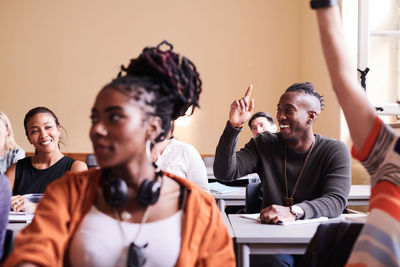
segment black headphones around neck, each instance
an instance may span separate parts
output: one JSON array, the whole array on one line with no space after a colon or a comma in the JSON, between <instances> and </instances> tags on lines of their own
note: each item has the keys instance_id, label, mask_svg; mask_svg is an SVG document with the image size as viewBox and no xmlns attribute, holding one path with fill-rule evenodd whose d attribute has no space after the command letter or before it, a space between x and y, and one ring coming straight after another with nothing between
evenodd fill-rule
<instances>
[{"instance_id":1,"label":"black headphones around neck","mask_svg":"<svg viewBox=\"0 0 400 267\"><path fill-rule=\"evenodd\" d=\"M109 177L110 169L104 169L102 172L101 184L104 197L107 203L112 206L122 206L127 201L128 195L128 187L126 183L122 178L116 177ZM161 189L162 183L162 173L163 172L159 171L155 173L155 179L145 179L141 184L138 191L138 196L137 196L139 204L143 206L147 206L152 205L156 203L159 197Z\"/></svg>"}]
</instances>

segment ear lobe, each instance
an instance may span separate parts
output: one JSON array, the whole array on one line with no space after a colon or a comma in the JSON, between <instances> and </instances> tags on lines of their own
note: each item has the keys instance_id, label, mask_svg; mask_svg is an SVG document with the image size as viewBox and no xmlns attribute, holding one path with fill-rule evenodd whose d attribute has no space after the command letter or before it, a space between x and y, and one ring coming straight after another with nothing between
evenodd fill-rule
<instances>
[{"instance_id":1,"label":"ear lobe","mask_svg":"<svg viewBox=\"0 0 400 267\"><path fill-rule=\"evenodd\" d=\"M311 124L314 120L315 121L318 115L315 111L309 111L308 113L308 117L309 117L307 121L307 124Z\"/></svg>"},{"instance_id":2,"label":"ear lobe","mask_svg":"<svg viewBox=\"0 0 400 267\"><path fill-rule=\"evenodd\" d=\"M158 117L153 117L149 120L148 125L148 129L146 135L147 135L147 139L154 140L163 132L161 119Z\"/></svg>"}]
</instances>

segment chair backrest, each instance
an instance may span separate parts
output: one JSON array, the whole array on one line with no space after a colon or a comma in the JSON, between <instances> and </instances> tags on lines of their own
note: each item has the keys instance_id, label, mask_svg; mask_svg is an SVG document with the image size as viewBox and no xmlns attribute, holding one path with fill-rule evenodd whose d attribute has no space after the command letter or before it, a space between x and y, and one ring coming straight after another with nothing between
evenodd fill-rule
<instances>
[{"instance_id":1,"label":"chair backrest","mask_svg":"<svg viewBox=\"0 0 400 267\"><path fill-rule=\"evenodd\" d=\"M0 260L0 265L1 267L1 263L4 262L4 261L8 255L12 250L14 241L13 232L12 230L8 229L6 229L5 237L4 241L3 252L2 256Z\"/></svg>"},{"instance_id":2,"label":"chair backrest","mask_svg":"<svg viewBox=\"0 0 400 267\"><path fill-rule=\"evenodd\" d=\"M319 225L315 234L308 246L306 252L301 261L300 267L317 267L321 266L328 267L344 266L346 263L352 250L354 244L364 224L362 223L340 222L338 223L324 223Z\"/></svg>"},{"instance_id":3,"label":"chair backrest","mask_svg":"<svg viewBox=\"0 0 400 267\"><path fill-rule=\"evenodd\" d=\"M207 177L210 179L214 178L213 170L214 156L204 156L203 159L203 161L205 165L207 173Z\"/></svg>"},{"instance_id":4,"label":"chair backrest","mask_svg":"<svg viewBox=\"0 0 400 267\"><path fill-rule=\"evenodd\" d=\"M216 157L212 156L204 156L203 159L204 163L206 167L213 167L214 159Z\"/></svg>"},{"instance_id":5,"label":"chair backrest","mask_svg":"<svg viewBox=\"0 0 400 267\"><path fill-rule=\"evenodd\" d=\"M96 158L97 157L93 154L87 154L86 157L86 161L85 159L88 168L98 167L96 166L98 166Z\"/></svg>"},{"instance_id":6,"label":"chair backrest","mask_svg":"<svg viewBox=\"0 0 400 267\"><path fill-rule=\"evenodd\" d=\"M245 209L245 213L249 214L250 213L256 213L260 212L262 204L262 200L263 196L262 197L261 183L249 183L246 187Z\"/></svg>"}]
</instances>

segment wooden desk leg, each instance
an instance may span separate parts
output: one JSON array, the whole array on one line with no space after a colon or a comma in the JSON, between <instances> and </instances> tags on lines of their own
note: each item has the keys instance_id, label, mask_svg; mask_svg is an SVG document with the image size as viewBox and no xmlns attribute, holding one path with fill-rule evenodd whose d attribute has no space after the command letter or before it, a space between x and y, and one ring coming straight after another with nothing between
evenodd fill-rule
<instances>
[{"instance_id":1,"label":"wooden desk leg","mask_svg":"<svg viewBox=\"0 0 400 267\"><path fill-rule=\"evenodd\" d=\"M250 249L248 245L244 244L238 244L238 252L239 262L238 260L239 267L250 267Z\"/></svg>"}]
</instances>

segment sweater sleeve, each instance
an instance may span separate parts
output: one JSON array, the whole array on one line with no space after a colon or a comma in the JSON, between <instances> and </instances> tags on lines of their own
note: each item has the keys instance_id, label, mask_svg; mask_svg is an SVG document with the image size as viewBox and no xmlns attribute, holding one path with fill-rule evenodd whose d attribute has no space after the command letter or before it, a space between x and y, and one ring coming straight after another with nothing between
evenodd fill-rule
<instances>
[{"instance_id":1,"label":"sweater sleeve","mask_svg":"<svg viewBox=\"0 0 400 267\"><path fill-rule=\"evenodd\" d=\"M383 124L378 117L374 126L365 145L358 154L353 148L353 156L360 160L363 165L371 176L371 187L375 186L379 182L385 180L390 182L398 186L400 185L400 169L399 165L400 155L400 139L389 126Z\"/></svg>"},{"instance_id":2,"label":"sweater sleeve","mask_svg":"<svg viewBox=\"0 0 400 267\"><path fill-rule=\"evenodd\" d=\"M305 219L314 218L324 216L331 218L339 216L347 206L347 201L351 185L351 168L350 153L346 145L339 141L331 141L331 145L324 147L324 150L328 152L326 158L321 159L325 165L324 172L322 173L320 178L322 182L322 192L320 196L315 198L315 199L297 204L302 207L305 212Z\"/></svg>"},{"instance_id":3,"label":"sweater sleeve","mask_svg":"<svg viewBox=\"0 0 400 267\"><path fill-rule=\"evenodd\" d=\"M240 151L236 152L236 147L241 129L235 128L227 123L227 124L221 136L216 150L213 168L215 177L221 180L231 181L251 173L256 172L257 158L257 154L254 142L252 138Z\"/></svg>"}]
</instances>

